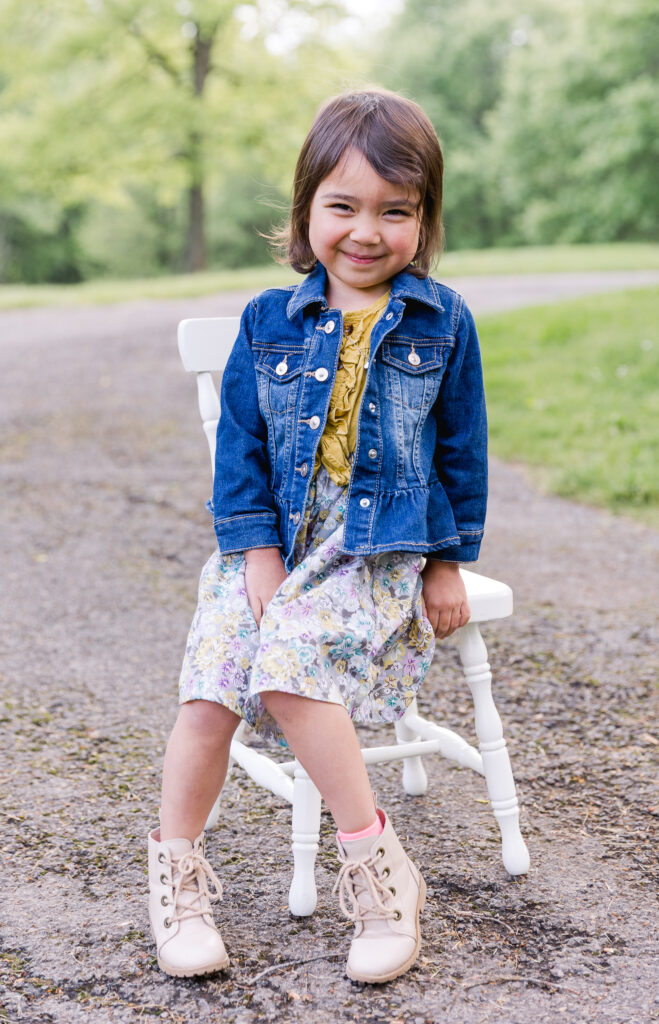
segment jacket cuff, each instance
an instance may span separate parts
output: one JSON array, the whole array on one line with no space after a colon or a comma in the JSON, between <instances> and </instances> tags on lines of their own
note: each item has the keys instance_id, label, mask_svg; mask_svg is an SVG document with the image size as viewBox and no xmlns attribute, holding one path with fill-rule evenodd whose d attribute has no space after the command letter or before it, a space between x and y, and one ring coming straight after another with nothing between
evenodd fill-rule
<instances>
[{"instance_id":1,"label":"jacket cuff","mask_svg":"<svg viewBox=\"0 0 659 1024\"><path fill-rule=\"evenodd\" d=\"M214 527L220 552L226 554L262 547L283 547L278 528L279 516L273 512L262 512L232 517L228 519L214 519Z\"/></svg>"},{"instance_id":2,"label":"jacket cuff","mask_svg":"<svg viewBox=\"0 0 659 1024\"><path fill-rule=\"evenodd\" d=\"M470 541L433 551L427 553L425 557L439 561L456 562L474 562L478 559L481 543L480 539L477 541Z\"/></svg>"}]
</instances>

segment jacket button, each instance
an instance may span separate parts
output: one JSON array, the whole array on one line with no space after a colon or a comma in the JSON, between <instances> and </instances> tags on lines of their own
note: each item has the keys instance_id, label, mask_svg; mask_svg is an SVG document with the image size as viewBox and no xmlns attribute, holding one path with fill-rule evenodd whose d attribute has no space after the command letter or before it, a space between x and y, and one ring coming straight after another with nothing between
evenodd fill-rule
<instances>
[{"instance_id":1,"label":"jacket button","mask_svg":"<svg viewBox=\"0 0 659 1024\"><path fill-rule=\"evenodd\" d=\"M301 516L299 512L294 513L296 514L291 515L291 517L295 525L297 525L300 521Z\"/></svg>"},{"instance_id":2,"label":"jacket button","mask_svg":"<svg viewBox=\"0 0 659 1024\"><path fill-rule=\"evenodd\" d=\"M287 362L283 361L276 365L275 371L277 375L282 376L288 371Z\"/></svg>"},{"instance_id":3,"label":"jacket button","mask_svg":"<svg viewBox=\"0 0 659 1024\"><path fill-rule=\"evenodd\" d=\"M408 356L408 362L416 367L420 364L421 360L418 354L413 350Z\"/></svg>"},{"instance_id":4,"label":"jacket button","mask_svg":"<svg viewBox=\"0 0 659 1024\"><path fill-rule=\"evenodd\" d=\"M303 478L307 476L308 470L308 465L305 461L300 468L300 473Z\"/></svg>"},{"instance_id":5,"label":"jacket button","mask_svg":"<svg viewBox=\"0 0 659 1024\"><path fill-rule=\"evenodd\" d=\"M328 377L328 371L325 367L321 367L316 370L314 375L317 381L325 381Z\"/></svg>"},{"instance_id":6,"label":"jacket button","mask_svg":"<svg viewBox=\"0 0 659 1024\"><path fill-rule=\"evenodd\" d=\"M320 419L316 414L309 419L308 424L312 430L317 430L320 425Z\"/></svg>"},{"instance_id":7,"label":"jacket button","mask_svg":"<svg viewBox=\"0 0 659 1024\"><path fill-rule=\"evenodd\" d=\"M371 413L375 413L376 409L376 407L375 403L371 402L369 404L369 410Z\"/></svg>"},{"instance_id":8,"label":"jacket button","mask_svg":"<svg viewBox=\"0 0 659 1024\"><path fill-rule=\"evenodd\" d=\"M389 321L392 319L393 319L393 314L392 312L388 312L385 317L386 320Z\"/></svg>"},{"instance_id":9,"label":"jacket button","mask_svg":"<svg viewBox=\"0 0 659 1024\"><path fill-rule=\"evenodd\" d=\"M368 453L369 458L374 459L377 457L377 450L373 448L371 448Z\"/></svg>"},{"instance_id":10,"label":"jacket button","mask_svg":"<svg viewBox=\"0 0 659 1024\"><path fill-rule=\"evenodd\" d=\"M365 509L369 507L370 505L370 499L366 498L362 498L360 501L360 506Z\"/></svg>"},{"instance_id":11,"label":"jacket button","mask_svg":"<svg viewBox=\"0 0 659 1024\"><path fill-rule=\"evenodd\" d=\"M324 329L325 333L329 334L333 332L335 326L335 322L332 320L328 320L324 327Z\"/></svg>"}]
</instances>

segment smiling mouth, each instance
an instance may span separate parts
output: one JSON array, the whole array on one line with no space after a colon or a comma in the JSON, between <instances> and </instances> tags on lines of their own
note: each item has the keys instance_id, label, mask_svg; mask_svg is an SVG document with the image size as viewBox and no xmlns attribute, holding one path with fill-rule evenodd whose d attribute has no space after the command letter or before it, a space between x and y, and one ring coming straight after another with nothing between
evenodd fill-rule
<instances>
[{"instance_id":1,"label":"smiling mouth","mask_svg":"<svg viewBox=\"0 0 659 1024\"><path fill-rule=\"evenodd\" d=\"M350 261L359 265L369 265L382 258L380 255L363 255L347 252L343 252L343 255L350 260Z\"/></svg>"}]
</instances>

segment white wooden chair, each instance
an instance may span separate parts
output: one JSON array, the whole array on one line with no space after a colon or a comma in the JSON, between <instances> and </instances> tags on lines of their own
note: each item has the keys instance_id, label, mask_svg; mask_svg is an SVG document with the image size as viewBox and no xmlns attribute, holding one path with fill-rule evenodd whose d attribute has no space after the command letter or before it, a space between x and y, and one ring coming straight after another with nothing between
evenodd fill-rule
<instances>
[{"instance_id":1,"label":"white wooden chair","mask_svg":"<svg viewBox=\"0 0 659 1024\"><path fill-rule=\"evenodd\" d=\"M422 755L438 753L485 776L492 809L501 831L503 865L512 876L527 873L530 857L519 829L519 805L500 718L491 695L491 672L478 624L513 614L512 590L504 583L461 569L471 610L470 622L454 634L467 683L472 694L480 753L455 732L420 718L415 700L395 727L397 744L362 749L366 765L403 759L403 786L408 795L425 795L428 780L422 762ZM292 842L294 869L289 895L289 907L294 916L312 915L317 901L314 867L318 847L321 805L321 795L297 760L278 763L242 742L245 724L241 724L231 745L231 756L256 783L292 803ZM213 373L221 374L239 330L238 317L186 319L178 327L178 346L185 369L197 375L199 408L210 450L213 469L220 404ZM210 829L218 819L220 795L205 826Z\"/></svg>"}]
</instances>

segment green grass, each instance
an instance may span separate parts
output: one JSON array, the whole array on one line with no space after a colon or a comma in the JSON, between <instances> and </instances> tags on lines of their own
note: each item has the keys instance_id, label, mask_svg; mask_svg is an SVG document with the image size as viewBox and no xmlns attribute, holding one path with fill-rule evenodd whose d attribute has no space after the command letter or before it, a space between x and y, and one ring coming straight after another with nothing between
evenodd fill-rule
<instances>
[{"instance_id":1,"label":"green grass","mask_svg":"<svg viewBox=\"0 0 659 1024\"><path fill-rule=\"evenodd\" d=\"M252 293L276 284L285 284L301 280L295 271L270 264L264 267L246 268L234 271L211 271L202 273L129 280L96 280L77 285L0 285L0 309L36 306L72 306L105 304L142 299L161 299L202 296L224 291L243 290ZM537 247L450 252L443 254L437 272L440 278L472 275L611 270L659 269L659 244L622 244Z\"/></svg>"},{"instance_id":2,"label":"green grass","mask_svg":"<svg viewBox=\"0 0 659 1024\"><path fill-rule=\"evenodd\" d=\"M479 318L489 415L491 452L505 460L531 466L534 481L552 492L633 516L659 527L659 288L584 298L566 303Z\"/></svg>"},{"instance_id":3,"label":"green grass","mask_svg":"<svg viewBox=\"0 0 659 1024\"><path fill-rule=\"evenodd\" d=\"M439 276L509 274L659 269L659 245L639 243L613 243L615 244L535 246L450 252L445 253L439 264Z\"/></svg>"}]
</instances>

